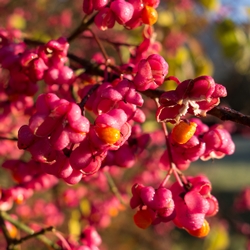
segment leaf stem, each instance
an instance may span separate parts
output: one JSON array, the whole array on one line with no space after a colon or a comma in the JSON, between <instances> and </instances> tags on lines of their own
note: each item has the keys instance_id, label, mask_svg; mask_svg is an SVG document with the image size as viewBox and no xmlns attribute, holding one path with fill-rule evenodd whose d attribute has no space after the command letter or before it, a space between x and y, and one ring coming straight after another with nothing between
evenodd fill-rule
<instances>
[{"instance_id":1,"label":"leaf stem","mask_svg":"<svg viewBox=\"0 0 250 250\"><path fill-rule=\"evenodd\" d=\"M115 183L113 179L108 171L104 171L104 173L108 182L110 188L113 193L118 199L121 203L121 204L126 206L126 204L121 195L118 189L116 184Z\"/></svg>"},{"instance_id":2,"label":"leaf stem","mask_svg":"<svg viewBox=\"0 0 250 250\"><path fill-rule=\"evenodd\" d=\"M0 136L0 140L5 140L18 141L18 138L14 137L10 138L2 136Z\"/></svg>"},{"instance_id":3,"label":"leaf stem","mask_svg":"<svg viewBox=\"0 0 250 250\"><path fill-rule=\"evenodd\" d=\"M84 18L83 19L80 24L72 33L67 39L68 42L72 42L76 37L84 31L87 30L90 25L94 22L94 19L96 15L97 14L93 15L86 23L85 21L86 17Z\"/></svg>"}]
</instances>

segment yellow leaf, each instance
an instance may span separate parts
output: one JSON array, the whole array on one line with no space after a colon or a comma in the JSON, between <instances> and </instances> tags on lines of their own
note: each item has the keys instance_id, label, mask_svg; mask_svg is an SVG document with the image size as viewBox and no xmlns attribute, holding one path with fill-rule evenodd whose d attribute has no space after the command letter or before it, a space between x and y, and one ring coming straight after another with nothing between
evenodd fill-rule
<instances>
[{"instance_id":1,"label":"yellow leaf","mask_svg":"<svg viewBox=\"0 0 250 250\"><path fill-rule=\"evenodd\" d=\"M176 64L179 65L183 64L183 62L187 61L189 57L189 53L187 49L186 48L182 46L183 47L179 47L176 54L175 59Z\"/></svg>"},{"instance_id":2,"label":"yellow leaf","mask_svg":"<svg viewBox=\"0 0 250 250\"><path fill-rule=\"evenodd\" d=\"M209 237L207 237L205 244L205 250L222 250L227 249L228 245L229 247L230 239L227 230L226 226L222 223L224 222L218 222L217 224L213 224L211 227L212 230L210 232Z\"/></svg>"},{"instance_id":3,"label":"yellow leaf","mask_svg":"<svg viewBox=\"0 0 250 250\"><path fill-rule=\"evenodd\" d=\"M205 75L212 75L213 73L213 65L211 61L207 59L202 56L198 56L200 57L195 58L195 64L196 76Z\"/></svg>"},{"instance_id":4,"label":"yellow leaf","mask_svg":"<svg viewBox=\"0 0 250 250\"><path fill-rule=\"evenodd\" d=\"M158 20L157 22L160 26L165 27L171 26L174 22L174 18L172 12L168 11L163 11L159 12L158 16Z\"/></svg>"},{"instance_id":5,"label":"yellow leaf","mask_svg":"<svg viewBox=\"0 0 250 250\"><path fill-rule=\"evenodd\" d=\"M81 225L80 221L81 215L79 211L77 210L73 210L71 214L71 218L69 219L68 226L70 235L79 235L81 231Z\"/></svg>"},{"instance_id":6,"label":"yellow leaf","mask_svg":"<svg viewBox=\"0 0 250 250\"><path fill-rule=\"evenodd\" d=\"M144 122L142 126L143 127L143 131L145 131L147 133L152 132L156 130L156 126L158 125L155 121L151 121L147 120L149 121Z\"/></svg>"},{"instance_id":7,"label":"yellow leaf","mask_svg":"<svg viewBox=\"0 0 250 250\"><path fill-rule=\"evenodd\" d=\"M12 27L18 29L25 29L26 27L26 21L21 15L17 14L14 14L10 16L9 22Z\"/></svg>"},{"instance_id":8,"label":"yellow leaf","mask_svg":"<svg viewBox=\"0 0 250 250\"><path fill-rule=\"evenodd\" d=\"M80 203L80 209L83 215L86 216L90 215L91 211L91 207L89 201L86 199L82 199Z\"/></svg>"},{"instance_id":9,"label":"yellow leaf","mask_svg":"<svg viewBox=\"0 0 250 250\"><path fill-rule=\"evenodd\" d=\"M220 5L219 1L215 0L200 0L201 4L206 8L209 10L218 10L220 6Z\"/></svg>"}]
</instances>

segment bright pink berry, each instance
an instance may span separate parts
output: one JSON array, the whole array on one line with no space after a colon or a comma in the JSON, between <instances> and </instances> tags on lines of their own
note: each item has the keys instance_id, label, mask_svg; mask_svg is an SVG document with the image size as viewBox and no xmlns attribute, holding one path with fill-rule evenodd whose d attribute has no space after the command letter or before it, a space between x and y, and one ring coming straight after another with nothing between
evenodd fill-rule
<instances>
[{"instance_id":1,"label":"bright pink berry","mask_svg":"<svg viewBox=\"0 0 250 250\"><path fill-rule=\"evenodd\" d=\"M156 54L152 54L154 55L151 55L146 59L141 60L137 68L137 71L135 76L134 79L135 88L140 91L144 91L148 89L154 89L161 85L164 81L164 79L168 72L168 65L164 59L160 56Z\"/></svg>"},{"instance_id":2,"label":"bright pink berry","mask_svg":"<svg viewBox=\"0 0 250 250\"><path fill-rule=\"evenodd\" d=\"M235 149L235 145L232 140L231 137L230 133L223 128L223 126L219 125L215 125L210 128L208 132L204 133L202 140L206 143L206 149L204 155L200 158L203 160L207 160L211 158L219 158L219 159L225 156L226 155L230 155L234 153Z\"/></svg>"},{"instance_id":3,"label":"bright pink berry","mask_svg":"<svg viewBox=\"0 0 250 250\"><path fill-rule=\"evenodd\" d=\"M113 28L115 24L115 15L111 9L107 7L105 7L101 9L96 16L94 21L95 21L96 26L101 30L104 30Z\"/></svg>"},{"instance_id":4,"label":"bright pink berry","mask_svg":"<svg viewBox=\"0 0 250 250\"><path fill-rule=\"evenodd\" d=\"M113 12L115 14L116 20L118 23L123 25L131 19L133 15L134 9L133 5L128 2L124 0L116 0L111 3L110 8Z\"/></svg>"}]
</instances>

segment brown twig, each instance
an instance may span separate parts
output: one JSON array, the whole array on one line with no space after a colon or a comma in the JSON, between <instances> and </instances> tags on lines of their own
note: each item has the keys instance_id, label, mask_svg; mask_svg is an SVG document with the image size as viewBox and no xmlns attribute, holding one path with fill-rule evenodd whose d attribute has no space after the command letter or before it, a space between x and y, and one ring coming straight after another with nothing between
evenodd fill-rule
<instances>
[{"instance_id":1,"label":"brown twig","mask_svg":"<svg viewBox=\"0 0 250 250\"><path fill-rule=\"evenodd\" d=\"M14 137L10 138L8 137L0 136L0 140L5 140L18 141L18 138Z\"/></svg>"},{"instance_id":2,"label":"brown twig","mask_svg":"<svg viewBox=\"0 0 250 250\"><path fill-rule=\"evenodd\" d=\"M72 33L67 39L68 42L71 42L72 41L79 35L84 31L94 22L94 19L96 15L97 14L93 15L86 23L85 21L85 17L80 24Z\"/></svg>"},{"instance_id":3,"label":"brown twig","mask_svg":"<svg viewBox=\"0 0 250 250\"><path fill-rule=\"evenodd\" d=\"M104 71L100 69L98 64L94 63L93 63L90 61L79 57L71 53L68 53L68 58L76 62L82 66L89 75L101 76L102 78L104 75Z\"/></svg>"},{"instance_id":4,"label":"brown twig","mask_svg":"<svg viewBox=\"0 0 250 250\"><path fill-rule=\"evenodd\" d=\"M62 248L57 244L52 241L45 236L46 235L41 234L41 231L37 232L37 233L32 229L20 221L18 220L13 219L9 214L3 211L1 211L0 215L2 219L2 220L10 222L12 224L19 229L29 234L31 236L27 236L29 239L33 237L34 237L47 245L51 247L51 249L52 249L58 250ZM12 246L17 244L15 244L16 240L18 242L20 241L18 240L13 239L10 243ZM11 249L10 247L9 249ZM12 248L13 250L13 247Z\"/></svg>"},{"instance_id":5,"label":"brown twig","mask_svg":"<svg viewBox=\"0 0 250 250\"><path fill-rule=\"evenodd\" d=\"M8 250L9 248L10 250L9 246L13 245L12 244L12 238L10 236L9 231L8 231L6 226L5 223L4 218L3 220L2 216L0 216L0 226L4 236L8 246Z\"/></svg>"},{"instance_id":6,"label":"brown twig","mask_svg":"<svg viewBox=\"0 0 250 250\"><path fill-rule=\"evenodd\" d=\"M86 103L89 98L97 89L100 85L99 84L95 84L88 92L86 95L81 101L78 105L80 106L81 110L83 110Z\"/></svg>"},{"instance_id":7,"label":"brown twig","mask_svg":"<svg viewBox=\"0 0 250 250\"><path fill-rule=\"evenodd\" d=\"M230 108L226 107L222 107L218 106L207 112L207 113L216 117L223 121L232 121L236 123L244 125L250 127L250 115L246 115L239 112Z\"/></svg>"},{"instance_id":8,"label":"brown twig","mask_svg":"<svg viewBox=\"0 0 250 250\"><path fill-rule=\"evenodd\" d=\"M86 17L84 17L79 26L68 36L67 40L69 43L71 42L84 31L88 29L88 28L94 21L95 15L93 15L86 23L85 21ZM30 45L33 46L40 46L44 44L45 43L37 40L30 39L29 37L25 37L24 40L25 43Z\"/></svg>"},{"instance_id":9,"label":"brown twig","mask_svg":"<svg viewBox=\"0 0 250 250\"><path fill-rule=\"evenodd\" d=\"M52 226L46 228L44 228L39 231L35 232L34 234L28 235L19 239L20 240L15 240L14 243L16 245L23 243L23 242L33 238L33 237L37 237L37 236L45 234L47 232L52 232L56 229Z\"/></svg>"},{"instance_id":10,"label":"brown twig","mask_svg":"<svg viewBox=\"0 0 250 250\"><path fill-rule=\"evenodd\" d=\"M105 71L101 69L100 70L100 65L92 62L88 60L81 58L71 53L68 53L68 58L79 64L83 67L85 71L88 75L99 76L104 77L105 73ZM118 67L116 67L113 65L109 65L107 66L113 70L113 72L112 73L108 72L106 72L107 76L107 80L110 81L115 80L115 79L120 77L120 76L123 72L120 71Z\"/></svg>"},{"instance_id":11,"label":"brown twig","mask_svg":"<svg viewBox=\"0 0 250 250\"><path fill-rule=\"evenodd\" d=\"M139 45L133 44L122 42L113 41L107 38L103 38L99 37L99 39L114 46L118 46L118 47L122 46L131 47L135 47ZM80 38L87 39L93 39L93 36L89 36L83 35L81 36L80 37Z\"/></svg>"},{"instance_id":12,"label":"brown twig","mask_svg":"<svg viewBox=\"0 0 250 250\"><path fill-rule=\"evenodd\" d=\"M109 58L104 47L101 42L98 36L90 29L87 30L90 31L93 37L100 49L106 61L110 60L109 59Z\"/></svg>"}]
</instances>

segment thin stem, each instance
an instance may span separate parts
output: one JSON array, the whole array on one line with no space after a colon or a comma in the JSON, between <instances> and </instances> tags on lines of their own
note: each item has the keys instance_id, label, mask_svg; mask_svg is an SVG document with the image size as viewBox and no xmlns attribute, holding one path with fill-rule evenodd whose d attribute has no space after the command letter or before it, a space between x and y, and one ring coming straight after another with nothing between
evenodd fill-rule
<instances>
[{"instance_id":1,"label":"thin stem","mask_svg":"<svg viewBox=\"0 0 250 250\"><path fill-rule=\"evenodd\" d=\"M65 238L64 238L60 232L56 231L54 233L62 243L63 247L66 248L68 249L66 250L71 250L71 248L69 244Z\"/></svg>"},{"instance_id":2,"label":"thin stem","mask_svg":"<svg viewBox=\"0 0 250 250\"><path fill-rule=\"evenodd\" d=\"M181 187L184 187L184 185L181 178L180 177L180 176L175 165L173 163L172 165L173 173L174 175L176 180Z\"/></svg>"},{"instance_id":3,"label":"thin stem","mask_svg":"<svg viewBox=\"0 0 250 250\"><path fill-rule=\"evenodd\" d=\"M0 136L0 140L5 140L18 141L18 138L14 137L11 138Z\"/></svg>"},{"instance_id":4,"label":"thin stem","mask_svg":"<svg viewBox=\"0 0 250 250\"><path fill-rule=\"evenodd\" d=\"M25 34L24 37L23 42L24 40L24 43L30 46L35 46L33 47L44 45L44 42L43 42L39 40L35 40L30 38L31 36L32 35Z\"/></svg>"},{"instance_id":5,"label":"thin stem","mask_svg":"<svg viewBox=\"0 0 250 250\"><path fill-rule=\"evenodd\" d=\"M176 179L180 186L183 186L183 184L179 176L177 169L173 160L171 149L171 145L169 139L168 131L165 123L162 123L162 126L164 131L168 154L170 166L170 170L167 174L163 181L160 185L160 187L164 186L167 182L170 177L171 174L173 173Z\"/></svg>"},{"instance_id":6,"label":"thin stem","mask_svg":"<svg viewBox=\"0 0 250 250\"><path fill-rule=\"evenodd\" d=\"M111 190L121 203L122 204L126 206L126 205L116 185L114 181L109 172L105 171L104 172L104 173L108 182L109 186Z\"/></svg>"},{"instance_id":7,"label":"thin stem","mask_svg":"<svg viewBox=\"0 0 250 250\"><path fill-rule=\"evenodd\" d=\"M9 231L8 231L4 221L1 215L0 218L0 226L2 230L4 236L6 240L8 246L10 246L12 242L12 240L10 236Z\"/></svg>"},{"instance_id":8,"label":"thin stem","mask_svg":"<svg viewBox=\"0 0 250 250\"><path fill-rule=\"evenodd\" d=\"M134 47L138 46L136 44L132 44L123 42L118 42L110 40L106 38L104 38L98 37L99 41L102 41L107 43L113 46L115 50L116 50L121 64L124 64L122 59L120 47L124 46L127 47ZM79 38L88 39L93 39L93 36L89 36L83 35Z\"/></svg>"},{"instance_id":9,"label":"thin stem","mask_svg":"<svg viewBox=\"0 0 250 250\"><path fill-rule=\"evenodd\" d=\"M173 162L173 160L171 150L171 145L169 141L169 137L167 128L165 123L161 123L165 136L165 139L167 147L168 153L170 164L174 163Z\"/></svg>"},{"instance_id":10,"label":"thin stem","mask_svg":"<svg viewBox=\"0 0 250 250\"><path fill-rule=\"evenodd\" d=\"M180 82L178 78L174 76L170 76L164 79L166 80L164 81L171 80L177 83L178 84L180 84Z\"/></svg>"},{"instance_id":11,"label":"thin stem","mask_svg":"<svg viewBox=\"0 0 250 250\"><path fill-rule=\"evenodd\" d=\"M109 58L107 54L105 49L100 40L96 34L90 29L87 30L90 31L93 37L100 49L107 63L108 60L109 62Z\"/></svg>"},{"instance_id":12,"label":"thin stem","mask_svg":"<svg viewBox=\"0 0 250 250\"><path fill-rule=\"evenodd\" d=\"M110 60L103 45L98 37L91 29L88 29L91 33L93 37L101 51L101 52L103 55L105 59L105 65L104 76L104 80L107 81L108 79L108 72L107 67L110 63Z\"/></svg>"},{"instance_id":13,"label":"thin stem","mask_svg":"<svg viewBox=\"0 0 250 250\"><path fill-rule=\"evenodd\" d=\"M166 124L165 123L161 123L165 136L166 143L169 160L170 165L170 169L165 177L159 187L161 187L165 186L172 173L173 173L176 179L180 186L185 186L188 184L187 181L185 177L182 173L176 166L176 165L173 160L171 149L171 145L169 139L169 135ZM159 107L159 103L157 97L155 100L157 106Z\"/></svg>"},{"instance_id":14,"label":"thin stem","mask_svg":"<svg viewBox=\"0 0 250 250\"><path fill-rule=\"evenodd\" d=\"M83 113L84 107L85 105L90 96L95 92L100 85L99 84L95 84L88 92L78 105L79 105Z\"/></svg>"},{"instance_id":15,"label":"thin stem","mask_svg":"<svg viewBox=\"0 0 250 250\"><path fill-rule=\"evenodd\" d=\"M186 186L186 189L189 185L190 184L187 180L184 174L175 166L175 170L181 180L181 181L185 188Z\"/></svg>"},{"instance_id":16,"label":"thin stem","mask_svg":"<svg viewBox=\"0 0 250 250\"><path fill-rule=\"evenodd\" d=\"M124 64L123 59L121 54L121 50L119 46L114 46L115 49L118 55L118 59L119 58L121 64Z\"/></svg>"},{"instance_id":17,"label":"thin stem","mask_svg":"<svg viewBox=\"0 0 250 250\"><path fill-rule=\"evenodd\" d=\"M49 226L51 227L44 228L39 231L35 232L34 234L28 235L19 239L20 240L15 240L15 244L17 245L18 244L24 243L23 242L38 236L46 233L47 232L51 232L55 231L55 228L53 226Z\"/></svg>"},{"instance_id":18,"label":"thin stem","mask_svg":"<svg viewBox=\"0 0 250 250\"><path fill-rule=\"evenodd\" d=\"M114 70L120 74L122 74L121 70L117 67L113 65L111 65L111 61L102 43L101 42L100 38L90 29L88 29L91 33L99 48L105 59L105 63L104 78L107 82L109 78L108 69L109 66L112 70Z\"/></svg>"},{"instance_id":19,"label":"thin stem","mask_svg":"<svg viewBox=\"0 0 250 250\"><path fill-rule=\"evenodd\" d=\"M159 186L159 188L162 187L164 187L168 181L173 172L173 168L171 167L167 174Z\"/></svg>"},{"instance_id":20,"label":"thin stem","mask_svg":"<svg viewBox=\"0 0 250 250\"><path fill-rule=\"evenodd\" d=\"M176 173L175 169L176 169L175 165L173 161L171 149L171 145L169 139L169 135L166 124L165 123L161 123L165 136L165 139L167 147L168 157L169 157L170 169L165 177L159 187L161 187L165 186L172 173L174 173L175 176L177 180L181 185L183 183L179 182L178 174L176 177ZM158 99L155 99L155 101L158 108L159 106L159 104Z\"/></svg>"},{"instance_id":21,"label":"thin stem","mask_svg":"<svg viewBox=\"0 0 250 250\"><path fill-rule=\"evenodd\" d=\"M79 26L77 27L67 39L68 42L71 42L79 35L84 31L87 30L90 25L94 22L94 19L96 15L97 14L93 15L86 23L85 21L86 17L84 18L83 19Z\"/></svg>"},{"instance_id":22,"label":"thin stem","mask_svg":"<svg viewBox=\"0 0 250 250\"><path fill-rule=\"evenodd\" d=\"M99 38L99 39L112 45L116 47L124 46L129 47L134 47L138 46L136 44L132 44L123 42L118 42L112 41L106 38ZM93 37L84 35L83 35L81 36L80 37L80 38L87 39L93 39Z\"/></svg>"},{"instance_id":23,"label":"thin stem","mask_svg":"<svg viewBox=\"0 0 250 250\"><path fill-rule=\"evenodd\" d=\"M104 71L100 69L98 64L94 63L92 63L88 60L81 58L71 53L68 53L67 55L69 59L70 59L78 63L79 64L84 67L85 71L90 75L99 76L103 76L104 72Z\"/></svg>"}]
</instances>

